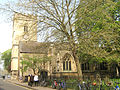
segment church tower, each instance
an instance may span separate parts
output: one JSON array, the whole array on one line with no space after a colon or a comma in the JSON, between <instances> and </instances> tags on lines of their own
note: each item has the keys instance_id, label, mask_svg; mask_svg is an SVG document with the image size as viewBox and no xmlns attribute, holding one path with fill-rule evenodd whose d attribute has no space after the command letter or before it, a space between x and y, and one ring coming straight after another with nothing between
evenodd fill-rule
<instances>
[{"instance_id":1,"label":"church tower","mask_svg":"<svg viewBox=\"0 0 120 90\"><path fill-rule=\"evenodd\" d=\"M11 62L11 66L12 78L17 79L17 78L19 75L19 63L20 65L19 60L19 42L22 41L37 41L37 17L32 15L27 15L16 13L14 14L13 23L13 27L12 42L12 49Z\"/></svg>"}]
</instances>

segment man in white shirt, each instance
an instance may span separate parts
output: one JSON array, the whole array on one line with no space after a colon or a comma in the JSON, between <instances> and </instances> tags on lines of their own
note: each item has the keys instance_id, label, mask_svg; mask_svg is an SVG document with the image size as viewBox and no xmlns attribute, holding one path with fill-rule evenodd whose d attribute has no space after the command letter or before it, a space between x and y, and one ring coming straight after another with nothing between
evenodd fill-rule
<instances>
[{"instance_id":1,"label":"man in white shirt","mask_svg":"<svg viewBox=\"0 0 120 90\"><path fill-rule=\"evenodd\" d=\"M35 86L38 86L38 75L36 73L34 77Z\"/></svg>"}]
</instances>

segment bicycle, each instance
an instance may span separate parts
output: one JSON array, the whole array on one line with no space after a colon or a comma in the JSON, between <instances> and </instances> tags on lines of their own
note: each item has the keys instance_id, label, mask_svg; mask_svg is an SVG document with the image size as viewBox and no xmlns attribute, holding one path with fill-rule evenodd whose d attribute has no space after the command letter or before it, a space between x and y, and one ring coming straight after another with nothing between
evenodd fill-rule
<instances>
[{"instance_id":1,"label":"bicycle","mask_svg":"<svg viewBox=\"0 0 120 90\"><path fill-rule=\"evenodd\" d=\"M58 90L62 90L60 89L64 90L67 90L66 83L65 81L61 82L62 81L58 82L57 89Z\"/></svg>"},{"instance_id":2,"label":"bicycle","mask_svg":"<svg viewBox=\"0 0 120 90\"><path fill-rule=\"evenodd\" d=\"M48 82L44 80L40 82L40 86L47 87L48 83Z\"/></svg>"},{"instance_id":3,"label":"bicycle","mask_svg":"<svg viewBox=\"0 0 120 90\"><path fill-rule=\"evenodd\" d=\"M106 85L107 90L114 90L113 83L111 81L107 83L104 83L105 87Z\"/></svg>"},{"instance_id":4,"label":"bicycle","mask_svg":"<svg viewBox=\"0 0 120 90\"><path fill-rule=\"evenodd\" d=\"M77 81L77 87L76 85L75 90L87 90L86 87L86 85L84 81L83 81L82 85L80 82L82 81Z\"/></svg>"},{"instance_id":5,"label":"bicycle","mask_svg":"<svg viewBox=\"0 0 120 90\"><path fill-rule=\"evenodd\" d=\"M52 84L52 88L55 89L56 89L58 84L57 81L58 80L54 80Z\"/></svg>"},{"instance_id":6,"label":"bicycle","mask_svg":"<svg viewBox=\"0 0 120 90\"><path fill-rule=\"evenodd\" d=\"M115 90L120 90L120 88L118 84L120 84L119 82L115 82L114 85L116 83L118 85L115 85Z\"/></svg>"},{"instance_id":7,"label":"bicycle","mask_svg":"<svg viewBox=\"0 0 120 90\"><path fill-rule=\"evenodd\" d=\"M79 82L75 88L75 90L82 90L82 87L80 83Z\"/></svg>"},{"instance_id":8,"label":"bicycle","mask_svg":"<svg viewBox=\"0 0 120 90\"><path fill-rule=\"evenodd\" d=\"M90 89L91 87L91 82L89 81L87 81L86 85L86 89L88 90L92 90Z\"/></svg>"}]
</instances>

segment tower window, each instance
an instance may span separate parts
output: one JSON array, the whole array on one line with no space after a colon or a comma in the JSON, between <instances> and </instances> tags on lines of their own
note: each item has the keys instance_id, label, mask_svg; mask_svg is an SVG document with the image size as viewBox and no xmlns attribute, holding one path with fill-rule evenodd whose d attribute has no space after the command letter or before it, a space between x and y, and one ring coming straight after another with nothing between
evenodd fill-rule
<instances>
[{"instance_id":1,"label":"tower window","mask_svg":"<svg viewBox=\"0 0 120 90\"><path fill-rule=\"evenodd\" d=\"M24 32L28 32L28 26L24 26Z\"/></svg>"}]
</instances>

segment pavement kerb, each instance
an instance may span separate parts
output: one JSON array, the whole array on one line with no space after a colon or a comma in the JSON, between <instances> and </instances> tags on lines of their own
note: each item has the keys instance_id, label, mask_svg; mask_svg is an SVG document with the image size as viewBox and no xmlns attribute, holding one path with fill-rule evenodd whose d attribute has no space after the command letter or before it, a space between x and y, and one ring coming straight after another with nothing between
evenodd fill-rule
<instances>
[{"instance_id":1,"label":"pavement kerb","mask_svg":"<svg viewBox=\"0 0 120 90\"><path fill-rule=\"evenodd\" d=\"M7 81L15 84L20 86L28 88L34 90L39 90L32 87L28 86L18 83L14 82L10 80L7 80Z\"/></svg>"}]
</instances>

